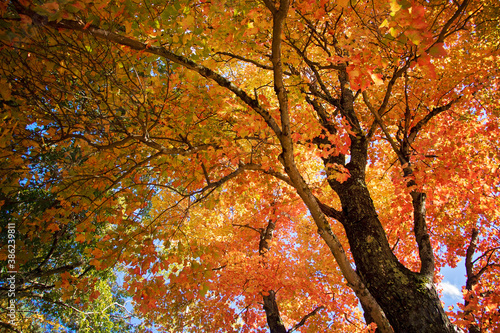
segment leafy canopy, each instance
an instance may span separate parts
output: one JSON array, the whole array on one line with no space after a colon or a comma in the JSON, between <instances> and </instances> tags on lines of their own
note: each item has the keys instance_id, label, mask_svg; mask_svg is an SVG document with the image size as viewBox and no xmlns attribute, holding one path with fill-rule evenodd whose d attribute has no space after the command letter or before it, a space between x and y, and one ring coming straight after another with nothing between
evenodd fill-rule
<instances>
[{"instance_id":1,"label":"leafy canopy","mask_svg":"<svg viewBox=\"0 0 500 333\"><path fill-rule=\"evenodd\" d=\"M340 188L361 175L370 194L390 248L399 261L413 272L430 270L435 283L440 282L439 269L445 265L456 266L466 256L472 285L464 289L465 305L448 313L457 326L498 330L499 166L499 10L494 0L443 1L293 1L284 15L285 1L133 1L82 0L46 1L13 0L0 2L0 155L2 264L7 257L7 223L15 222L18 281L19 322L24 326L49 320L62 329L90 329L97 321L112 332L130 330L122 304L131 297L136 314L144 324L168 331L249 332L267 331L266 318L272 311L265 305L276 297L283 326L305 331L366 331L366 327L352 283L354 259L351 251L331 250L355 245L345 232L346 203L341 201ZM417 223L416 198L423 195L423 226ZM117 269L125 272L120 290L111 289ZM359 137L366 138L366 153L357 151ZM321 240L330 231L338 242ZM70 319L76 312L82 316L78 324ZM46 304L59 304L62 310L52 310ZM366 164L357 164L363 154Z\"/></svg>"}]
</instances>

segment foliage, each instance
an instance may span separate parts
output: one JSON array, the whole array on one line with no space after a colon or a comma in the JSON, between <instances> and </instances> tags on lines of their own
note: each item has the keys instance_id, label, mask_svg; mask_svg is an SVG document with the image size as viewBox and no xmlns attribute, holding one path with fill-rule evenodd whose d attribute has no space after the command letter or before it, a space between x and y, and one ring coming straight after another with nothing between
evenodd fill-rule
<instances>
[{"instance_id":1,"label":"foliage","mask_svg":"<svg viewBox=\"0 0 500 333\"><path fill-rule=\"evenodd\" d=\"M305 332L370 330L376 323L381 331L411 331L414 326L426 331L427 308L444 317L442 327L452 330L448 317L460 328L498 330L499 222L499 111L498 103L499 9L490 0L436 1L236 1L230 0L196 1L13 0L0 2L0 185L2 244L6 244L6 224L15 223L19 297L21 325L32 325L39 317L69 330L114 331L132 330L122 303L130 296L143 325L166 331L253 332L290 328ZM435 290L440 267L457 265L464 256L470 281L464 289L464 307L445 316ZM123 285L110 289L118 269L125 270ZM56 310L38 305L45 301L61 305ZM408 319L408 313L418 313L418 318ZM4 245L1 260L8 258Z\"/></svg>"}]
</instances>

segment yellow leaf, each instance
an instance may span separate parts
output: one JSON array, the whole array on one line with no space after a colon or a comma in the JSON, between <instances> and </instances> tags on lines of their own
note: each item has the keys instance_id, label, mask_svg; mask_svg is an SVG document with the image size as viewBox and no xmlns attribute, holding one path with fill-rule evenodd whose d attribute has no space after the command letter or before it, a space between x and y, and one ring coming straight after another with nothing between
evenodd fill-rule
<instances>
[{"instance_id":1,"label":"yellow leaf","mask_svg":"<svg viewBox=\"0 0 500 333\"><path fill-rule=\"evenodd\" d=\"M402 5L401 5L396 1L398 0L392 0L391 3L391 14L393 17L395 13L399 11L402 7Z\"/></svg>"}]
</instances>

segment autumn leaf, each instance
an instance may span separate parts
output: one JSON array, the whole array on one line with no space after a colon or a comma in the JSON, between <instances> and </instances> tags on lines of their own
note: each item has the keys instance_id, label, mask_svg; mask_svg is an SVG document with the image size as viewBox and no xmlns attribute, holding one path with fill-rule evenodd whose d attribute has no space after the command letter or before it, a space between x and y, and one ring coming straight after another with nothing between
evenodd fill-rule
<instances>
[{"instance_id":1,"label":"autumn leaf","mask_svg":"<svg viewBox=\"0 0 500 333\"><path fill-rule=\"evenodd\" d=\"M86 234L84 233L80 233L80 235L79 233L75 239L75 241L80 242L80 243L85 241L86 239Z\"/></svg>"},{"instance_id":2,"label":"autumn leaf","mask_svg":"<svg viewBox=\"0 0 500 333\"><path fill-rule=\"evenodd\" d=\"M438 43L430 48L428 53L434 57L443 57L447 55L447 52L445 48L443 43Z\"/></svg>"},{"instance_id":3,"label":"autumn leaf","mask_svg":"<svg viewBox=\"0 0 500 333\"><path fill-rule=\"evenodd\" d=\"M50 14L55 14L58 10L59 12L59 3L57 2L49 2L51 3L46 3L40 6L44 11Z\"/></svg>"},{"instance_id":4,"label":"autumn leaf","mask_svg":"<svg viewBox=\"0 0 500 333\"><path fill-rule=\"evenodd\" d=\"M60 228L56 223L52 223L47 226L47 230L52 231L50 232L55 232L60 230Z\"/></svg>"}]
</instances>

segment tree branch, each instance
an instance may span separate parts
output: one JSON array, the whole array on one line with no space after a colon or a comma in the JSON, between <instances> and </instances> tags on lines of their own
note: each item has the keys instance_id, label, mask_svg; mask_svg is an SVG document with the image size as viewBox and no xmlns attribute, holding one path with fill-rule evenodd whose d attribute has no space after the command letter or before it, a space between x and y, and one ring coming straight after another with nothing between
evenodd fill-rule
<instances>
[{"instance_id":1,"label":"tree branch","mask_svg":"<svg viewBox=\"0 0 500 333\"><path fill-rule=\"evenodd\" d=\"M320 207L322 212L327 216L335 219L341 223L344 224L345 220L342 212L335 209L323 203L317 198L316 199Z\"/></svg>"},{"instance_id":2,"label":"tree branch","mask_svg":"<svg viewBox=\"0 0 500 333\"><path fill-rule=\"evenodd\" d=\"M216 54L224 55L245 62L252 64L259 68L267 70L273 70L273 67L262 64L254 60L250 59L228 52L217 52ZM294 75L290 72L284 70L284 74L290 76Z\"/></svg>"},{"instance_id":3,"label":"tree branch","mask_svg":"<svg viewBox=\"0 0 500 333\"><path fill-rule=\"evenodd\" d=\"M281 122L282 131L281 135L284 137L279 140L290 141L291 145L290 134L290 123L288 105L288 99L283 76L283 66L281 57L282 37L281 39L284 24L289 8L289 0L280 0L280 6L278 10L267 0L264 2L273 15L273 21L272 40L271 51L272 49L271 61L273 65L274 89L279 103Z\"/></svg>"},{"instance_id":4,"label":"tree branch","mask_svg":"<svg viewBox=\"0 0 500 333\"><path fill-rule=\"evenodd\" d=\"M431 112L430 112L414 126L410 129L407 140L409 144L413 143L422 127L426 125L433 117L441 113L450 109L452 105L461 99L461 96L451 101L447 104L436 108L433 108Z\"/></svg>"},{"instance_id":5,"label":"tree branch","mask_svg":"<svg viewBox=\"0 0 500 333\"><path fill-rule=\"evenodd\" d=\"M447 35L448 30L454 21L464 12L470 1L471 0L464 0L461 5L460 4L458 8L452 17L446 22L442 28L440 33L436 41L433 45L437 43L442 43L446 37Z\"/></svg>"},{"instance_id":6,"label":"tree branch","mask_svg":"<svg viewBox=\"0 0 500 333\"><path fill-rule=\"evenodd\" d=\"M400 159L401 159L402 155L400 150L396 143L392 138L392 137L386 128L377 110L373 107L368 98L366 91L363 91L362 94L363 100L369 110L375 118L376 121L378 125L379 125L390 144L393 150Z\"/></svg>"},{"instance_id":7,"label":"tree branch","mask_svg":"<svg viewBox=\"0 0 500 333\"><path fill-rule=\"evenodd\" d=\"M415 190L411 192L414 216L414 232L418 247L420 262L421 260L421 266L420 273L430 277L434 277L435 261L434 254L427 229L426 220L426 208L425 206L426 194Z\"/></svg>"},{"instance_id":8,"label":"tree branch","mask_svg":"<svg viewBox=\"0 0 500 333\"><path fill-rule=\"evenodd\" d=\"M301 319L299 323L297 323L294 327L290 329L287 333L290 333L296 330L300 327L304 325L307 320L308 319L313 316L321 310L325 308L324 306L320 306L318 307L317 307L312 311Z\"/></svg>"}]
</instances>

